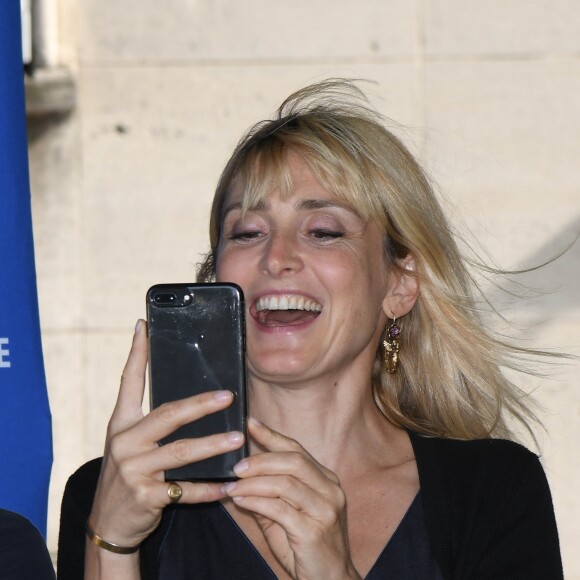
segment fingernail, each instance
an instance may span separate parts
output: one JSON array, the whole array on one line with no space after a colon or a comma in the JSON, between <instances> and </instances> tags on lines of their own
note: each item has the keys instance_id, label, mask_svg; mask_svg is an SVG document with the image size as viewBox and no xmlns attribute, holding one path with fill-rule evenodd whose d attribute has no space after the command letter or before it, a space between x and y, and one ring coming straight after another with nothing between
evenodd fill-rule
<instances>
[{"instance_id":1,"label":"fingernail","mask_svg":"<svg viewBox=\"0 0 580 580\"><path fill-rule=\"evenodd\" d=\"M236 488L236 482L232 482L225 484L221 489L222 493L228 493L232 491Z\"/></svg>"},{"instance_id":2,"label":"fingernail","mask_svg":"<svg viewBox=\"0 0 580 580\"><path fill-rule=\"evenodd\" d=\"M138 333L140 330L142 326L143 321L140 319L139 318L135 326L135 333Z\"/></svg>"},{"instance_id":3,"label":"fingernail","mask_svg":"<svg viewBox=\"0 0 580 580\"><path fill-rule=\"evenodd\" d=\"M226 390L222 390L220 391L216 391L213 396L216 401L222 402L227 400L231 400L232 396L233 396L231 391Z\"/></svg>"},{"instance_id":4,"label":"fingernail","mask_svg":"<svg viewBox=\"0 0 580 580\"><path fill-rule=\"evenodd\" d=\"M249 422L255 426L261 426L263 425L262 422L257 419L253 417L249 417L248 420Z\"/></svg>"},{"instance_id":5,"label":"fingernail","mask_svg":"<svg viewBox=\"0 0 580 580\"><path fill-rule=\"evenodd\" d=\"M229 432L227 438L229 443L234 444L238 444L242 442L244 438L243 434L240 432Z\"/></svg>"},{"instance_id":6,"label":"fingernail","mask_svg":"<svg viewBox=\"0 0 580 580\"><path fill-rule=\"evenodd\" d=\"M247 460L244 459L234 466L234 472L239 475L247 470L249 466Z\"/></svg>"}]
</instances>

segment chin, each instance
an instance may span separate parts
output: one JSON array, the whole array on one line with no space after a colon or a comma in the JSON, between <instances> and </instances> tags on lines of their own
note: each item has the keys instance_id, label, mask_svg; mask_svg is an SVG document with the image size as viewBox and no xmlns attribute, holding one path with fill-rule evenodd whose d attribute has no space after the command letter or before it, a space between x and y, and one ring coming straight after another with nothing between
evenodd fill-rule
<instances>
[{"instance_id":1,"label":"chin","mask_svg":"<svg viewBox=\"0 0 580 580\"><path fill-rule=\"evenodd\" d=\"M288 356L288 353L282 353L274 355L261 356L258 361L252 363L252 358L248 356L248 372L250 376L254 376L259 379L265 381L277 382L282 380L286 380L290 382L301 379L310 367L303 359Z\"/></svg>"}]
</instances>

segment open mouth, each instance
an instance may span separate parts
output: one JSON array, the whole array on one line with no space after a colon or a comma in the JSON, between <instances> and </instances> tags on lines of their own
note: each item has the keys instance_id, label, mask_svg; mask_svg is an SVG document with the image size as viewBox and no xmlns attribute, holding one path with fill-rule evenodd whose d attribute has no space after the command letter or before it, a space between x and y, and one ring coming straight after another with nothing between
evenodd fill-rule
<instances>
[{"instance_id":1,"label":"open mouth","mask_svg":"<svg viewBox=\"0 0 580 580\"><path fill-rule=\"evenodd\" d=\"M321 304L309 298L299 295L267 295L261 297L255 302L256 312L256 318L260 324L271 327L282 326L289 326L303 324L312 320L318 316L323 308Z\"/></svg>"}]
</instances>

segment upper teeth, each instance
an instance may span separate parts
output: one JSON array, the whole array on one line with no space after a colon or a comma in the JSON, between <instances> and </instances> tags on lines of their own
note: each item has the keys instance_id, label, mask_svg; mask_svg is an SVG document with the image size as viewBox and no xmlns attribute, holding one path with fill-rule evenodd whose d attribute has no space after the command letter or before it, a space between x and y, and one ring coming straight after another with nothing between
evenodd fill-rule
<instances>
[{"instance_id":1,"label":"upper teeth","mask_svg":"<svg viewBox=\"0 0 580 580\"><path fill-rule=\"evenodd\" d=\"M268 310L303 310L316 312L320 312L322 309L322 305L312 300L302 296L292 295L265 296L258 299L256 303L256 307L257 311Z\"/></svg>"}]
</instances>

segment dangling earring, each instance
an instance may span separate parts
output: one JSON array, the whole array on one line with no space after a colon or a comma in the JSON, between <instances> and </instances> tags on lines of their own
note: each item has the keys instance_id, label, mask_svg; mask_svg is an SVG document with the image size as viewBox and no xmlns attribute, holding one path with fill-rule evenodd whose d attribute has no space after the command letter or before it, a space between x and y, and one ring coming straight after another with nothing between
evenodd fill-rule
<instances>
[{"instance_id":1,"label":"dangling earring","mask_svg":"<svg viewBox=\"0 0 580 580\"><path fill-rule=\"evenodd\" d=\"M398 362L398 354L400 345L399 340L401 329L396 323L396 319L394 316L392 322L389 321L383 342L383 344L385 351L385 363L387 372L393 374L397 372Z\"/></svg>"}]
</instances>

